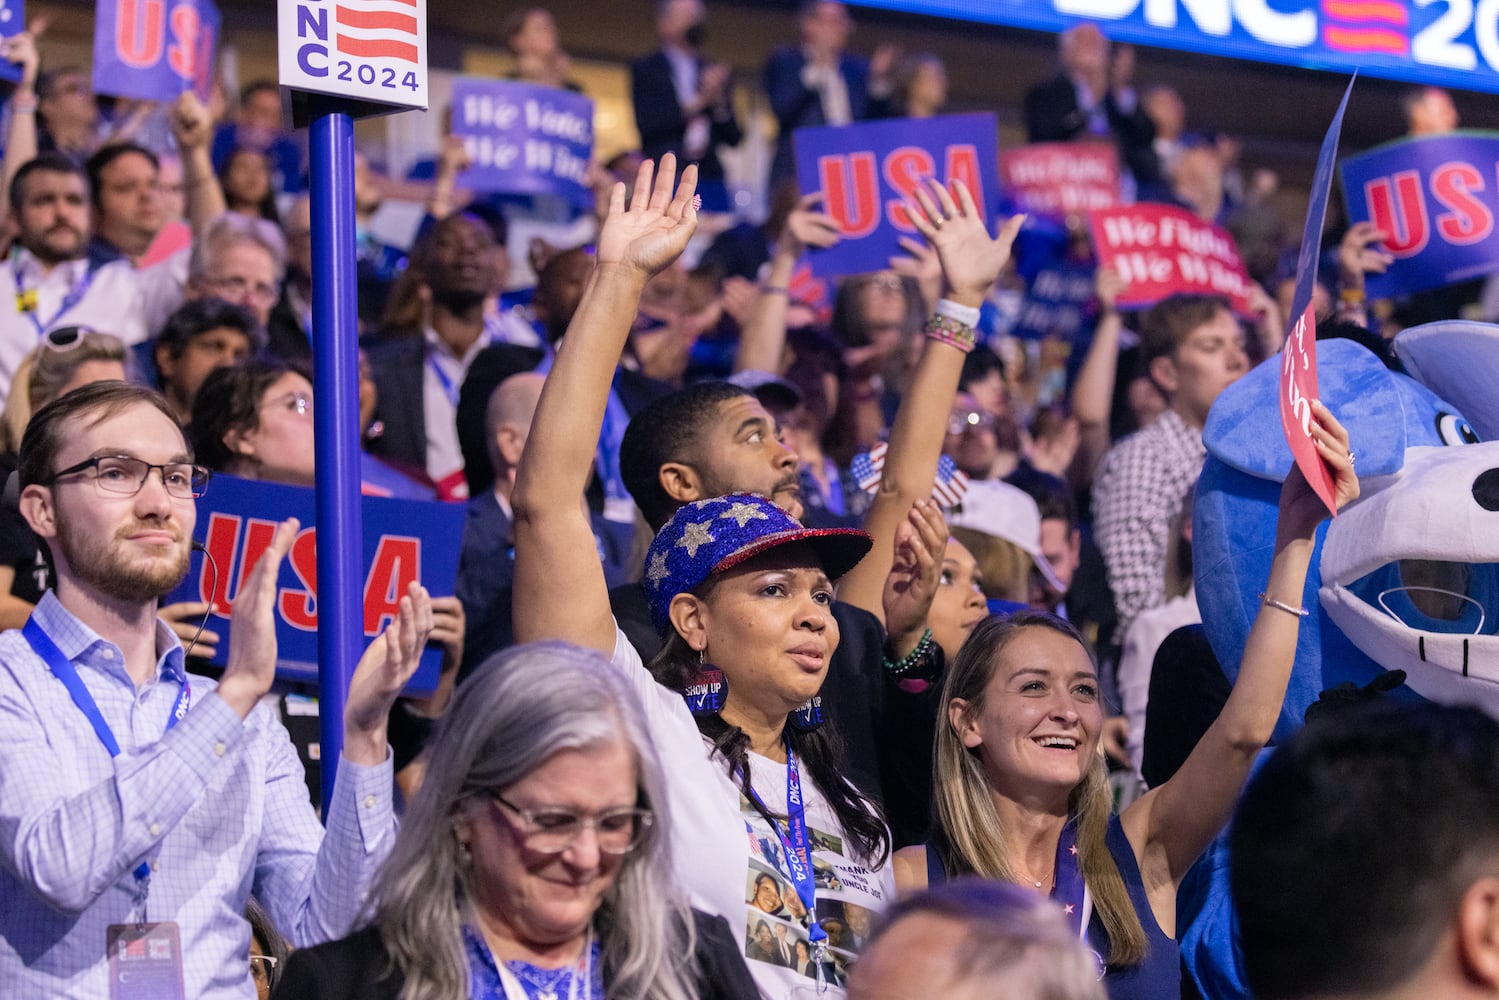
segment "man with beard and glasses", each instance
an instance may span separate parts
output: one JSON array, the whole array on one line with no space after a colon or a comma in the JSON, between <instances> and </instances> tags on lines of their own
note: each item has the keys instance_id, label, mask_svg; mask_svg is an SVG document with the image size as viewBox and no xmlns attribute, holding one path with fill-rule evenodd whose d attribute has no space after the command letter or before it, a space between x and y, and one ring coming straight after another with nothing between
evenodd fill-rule
<instances>
[{"instance_id":1,"label":"man with beard and glasses","mask_svg":"<svg viewBox=\"0 0 1499 1000\"><path fill-rule=\"evenodd\" d=\"M0 633L0 964L0 979L15 996L244 997L255 993L246 953L250 930L242 914L252 891L286 937L303 947L348 933L396 833L386 726L389 709L416 665L432 623L430 598L413 584L392 627L372 642L352 676L345 714L344 748L325 832L306 797L301 766L273 707L262 701L273 680L277 651L273 618L278 570L299 526L287 520L237 590L227 665L219 681L185 673L185 654L174 633L157 617L158 599L178 585L188 570L196 498L208 485L167 402L151 390L116 381L82 387L45 406L32 418L20 447L18 475L20 513L50 550L57 576L24 629Z\"/></svg>"},{"instance_id":2,"label":"man with beard and glasses","mask_svg":"<svg viewBox=\"0 0 1499 1000\"><path fill-rule=\"evenodd\" d=\"M411 334L395 337L369 350L378 401L375 419L384 423L384 433L370 442L371 453L414 471L425 472L445 499L460 499L467 496L463 456L458 439L456 412L460 390L473 360L488 343L484 304L498 283L493 251L495 242L489 227L473 215L458 213L441 220L414 249L406 278L406 296L421 314ZM402 307L392 303L392 314Z\"/></svg>"},{"instance_id":3,"label":"man with beard and glasses","mask_svg":"<svg viewBox=\"0 0 1499 1000\"><path fill-rule=\"evenodd\" d=\"M9 191L10 210L16 226L18 249L0 270L0 406L4 400L18 365L33 351L46 331L63 326L87 326L113 335L128 345L143 341L147 336L142 295L136 276L128 260L89 254L90 230L89 189L84 171L62 155L48 152L29 161L18 169Z\"/></svg>"}]
</instances>

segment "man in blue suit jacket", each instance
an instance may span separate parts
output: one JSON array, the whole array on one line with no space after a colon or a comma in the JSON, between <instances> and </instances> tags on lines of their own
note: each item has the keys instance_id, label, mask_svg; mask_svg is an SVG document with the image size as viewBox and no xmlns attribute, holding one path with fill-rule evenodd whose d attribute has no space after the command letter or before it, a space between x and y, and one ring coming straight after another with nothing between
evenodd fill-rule
<instances>
[{"instance_id":1,"label":"man in blue suit jacket","mask_svg":"<svg viewBox=\"0 0 1499 1000\"><path fill-rule=\"evenodd\" d=\"M702 0L663 0L658 9L657 29L663 48L631 65L633 106L644 157L658 161L666 152L673 152L681 163L693 162L699 166L698 190L706 211L730 211L730 205L717 146L737 146L743 137L731 104L728 66L709 62L701 56L706 13Z\"/></svg>"},{"instance_id":2,"label":"man in blue suit jacket","mask_svg":"<svg viewBox=\"0 0 1499 1000\"><path fill-rule=\"evenodd\" d=\"M799 18L802 40L801 48L782 48L771 54L764 71L765 88L779 127L778 145L770 176L771 184L796 176L791 134L800 127L847 124L851 122L891 116L892 71L895 54L893 47L881 45L871 62L844 52L852 24L844 4L831 0L809 0L802 6Z\"/></svg>"}]
</instances>

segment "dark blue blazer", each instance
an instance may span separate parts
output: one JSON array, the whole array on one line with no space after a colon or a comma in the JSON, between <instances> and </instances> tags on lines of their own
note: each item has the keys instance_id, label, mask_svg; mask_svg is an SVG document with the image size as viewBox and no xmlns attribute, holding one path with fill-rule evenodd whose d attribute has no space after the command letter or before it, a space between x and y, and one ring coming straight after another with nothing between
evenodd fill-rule
<instances>
[{"instance_id":1,"label":"dark blue blazer","mask_svg":"<svg viewBox=\"0 0 1499 1000\"><path fill-rule=\"evenodd\" d=\"M807 59L800 48L786 47L772 53L764 68L764 86L779 127L777 149L771 172L771 183L796 176L791 136L794 129L827 124L818 91L809 89L802 83L801 74ZM875 99L869 94L870 72L868 61L845 53L840 60L840 68L848 93L851 116L854 121L889 117L894 109L888 99Z\"/></svg>"},{"instance_id":2,"label":"dark blue blazer","mask_svg":"<svg viewBox=\"0 0 1499 1000\"><path fill-rule=\"evenodd\" d=\"M631 75L633 107L643 155L655 161L668 152L681 156L688 122L677 94L668 59L663 51L658 51L631 64ZM743 132L729 105L726 117L710 112L709 148L698 162L700 179L723 180L724 170L717 154L718 145L735 146L742 142ZM700 71L707 61L698 59Z\"/></svg>"}]
</instances>

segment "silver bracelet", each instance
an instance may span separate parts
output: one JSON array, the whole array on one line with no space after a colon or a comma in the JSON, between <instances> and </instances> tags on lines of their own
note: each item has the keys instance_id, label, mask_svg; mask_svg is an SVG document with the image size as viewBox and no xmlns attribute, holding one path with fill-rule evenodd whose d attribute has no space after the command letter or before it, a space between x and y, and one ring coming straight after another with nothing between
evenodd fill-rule
<instances>
[{"instance_id":1,"label":"silver bracelet","mask_svg":"<svg viewBox=\"0 0 1499 1000\"><path fill-rule=\"evenodd\" d=\"M1276 609L1300 617L1304 617L1310 614L1309 610L1304 607L1290 604L1269 597L1262 591L1259 595L1264 606Z\"/></svg>"}]
</instances>

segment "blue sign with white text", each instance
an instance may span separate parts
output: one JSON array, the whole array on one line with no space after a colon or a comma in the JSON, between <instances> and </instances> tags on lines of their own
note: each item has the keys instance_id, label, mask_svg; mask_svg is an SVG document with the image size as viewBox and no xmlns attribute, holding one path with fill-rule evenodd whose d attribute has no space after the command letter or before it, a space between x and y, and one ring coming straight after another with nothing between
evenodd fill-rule
<instances>
[{"instance_id":1,"label":"blue sign with white text","mask_svg":"<svg viewBox=\"0 0 1499 1000\"><path fill-rule=\"evenodd\" d=\"M1400 140L1343 161L1341 176L1350 222L1370 221L1386 235L1379 245L1395 258L1384 274L1368 274L1365 290L1373 298L1384 298L1466 281L1499 271L1499 235L1494 224L1499 202L1492 182L1499 170L1499 132L1461 131L1448 134Z\"/></svg>"},{"instance_id":2,"label":"blue sign with white text","mask_svg":"<svg viewBox=\"0 0 1499 1000\"><path fill-rule=\"evenodd\" d=\"M8 38L20 33L25 29L25 15L24 0L0 0L0 38ZM20 65L0 59L0 80L19 82L21 75Z\"/></svg>"},{"instance_id":3,"label":"blue sign with white text","mask_svg":"<svg viewBox=\"0 0 1499 1000\"><path fill-rule=\"evenodd\" d=\"M1083 21L1096 23L1111 40L1306 68L1351 73L1472 90L1499 92L1499 4L1491 0L1278 0L934 0L850 0L862 6L1056 32Z\"/></svg>"},{"instance_id":4,"label":"blue sign with white text","mask_svg":"<svg viewBox=\"0 0 1499 1000\"><path fill-rule=\"evenodd\" d=\"M99 93L135 99L173 102L185 91L192 90L206 103L210 98L221 15L212 0L100 0L96 7L93 76L93 87Z\"/></svg>"},{"instance_id":5,"label":"blue sign with white text","mask_svg":"<svg viewBox=\"0 0 1499 1000\"><path fill-rule=\"evenodd\" d=\"M593 101L570 91L505 80L461 77L453 81L451 132L463 139L472 166L459 176L459 183L471 190L519 194L553 194L585 207L593 204L593 196L585 181L593 150Z\"/></svg>"},{"instance_id":6,"label":"blue sign with white text","mask_svg":"<svg viewBox=\"0 0 1499 1000\"><path fill-rule=\"evenodd\" d=\"M959 179L969 188L981 217L990 220L999 197L997 123L994 114L970 114L929 118L886 120L849 125L798 129L793 136L798 180L802 193L822 192L823 210L836 219L842 240L833 247L808 252L814 274L820 277L876 271L889 267L889 258L905 254L898 241L903 236L921 240L905 205L924 179L934 178L945 184Z\"/></svg>"},{"instance_id":7,"label":"blue sign with white text","mask_svg":"<svg viewBox=\"0 0 1499 1000\"><path fill-rule=\"evenodd\" d=\"M276 605L279 678L314 683L318 680L315 491L309 488L248 480L216 474L205 496L199 500L195 536L212 559L195 549L187 579L161 603L213 602L222 610L208 619L208 627L221 635L212 663L226 664L234 603L249 573L271 542L280 520L295 516L302 524L281 569ZM363 535L363 633L366 644L393 620L411 581L419 581L434 595L452 594L465 515L465 505L364 496L361 508ZM407 692L431 692L438 682L442 651L430 643Z\"/></svg>"}]
</instances>

